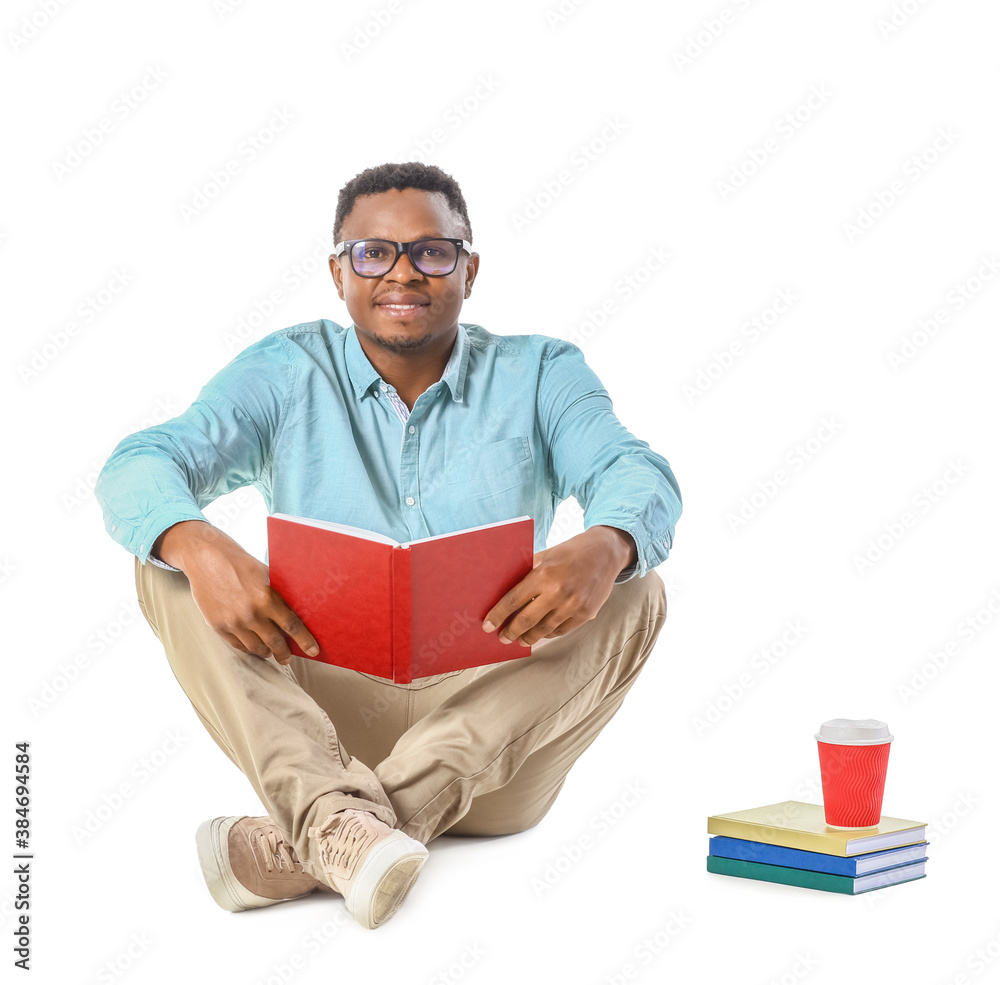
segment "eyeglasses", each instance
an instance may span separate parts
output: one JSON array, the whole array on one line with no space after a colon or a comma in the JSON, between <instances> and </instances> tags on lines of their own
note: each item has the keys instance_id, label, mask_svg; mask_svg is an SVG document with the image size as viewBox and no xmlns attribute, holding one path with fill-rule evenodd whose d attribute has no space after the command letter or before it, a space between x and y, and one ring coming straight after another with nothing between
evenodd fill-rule
<instances>
[{"instance_id":1,"label":"eyeglasses","mask_svg":"<svg viewBox=\"0 0 1000 985\"><path fill-rule=\"evenodd\" d=\"M334 246L335 255L339 257L345 251L349 253L351 266L357 276L371 278L384 276L393 269L401 254L407 255L415 269L426 276L433 277L447 276L456 269L460 249L471 253L472 244L462 239L428 238L406 243L375 239L346 241Z\"/></svg>"}]
</instances>

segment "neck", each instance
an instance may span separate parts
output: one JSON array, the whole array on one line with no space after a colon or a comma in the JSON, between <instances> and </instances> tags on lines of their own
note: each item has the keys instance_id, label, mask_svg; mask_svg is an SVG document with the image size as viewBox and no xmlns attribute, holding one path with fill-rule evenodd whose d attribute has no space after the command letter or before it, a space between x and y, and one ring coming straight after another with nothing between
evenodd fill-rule
<instances>
[{"instance_id":1,"label":"neck","mask_svg":"<svg viewBox=\"0 0 1000 985\"><path fill-rule=\"evenodd\" d=\"M410 411L417 398L434 383L440 380L457 341L457 322L452 331L445 336L430 339L425 344L412 346L394 345L390 341L356 331L357 338L366 356L384 381L394 387Z\"/></svg>"}]
</instances>

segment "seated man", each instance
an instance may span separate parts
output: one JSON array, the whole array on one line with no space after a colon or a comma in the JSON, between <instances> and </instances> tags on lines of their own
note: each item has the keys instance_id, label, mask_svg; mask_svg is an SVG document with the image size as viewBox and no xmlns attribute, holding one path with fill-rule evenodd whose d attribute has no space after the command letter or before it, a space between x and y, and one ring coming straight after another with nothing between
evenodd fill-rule
<instances>
[{"instance_id":1,"label":"seated man","mask_svg":"<svg viewBox=\"0 0 1000 985\"><path fill-rule=\"evenodd\" d=\"M138 599L177 679L213 739L246 775L269 815L220 817L203 823L195 840L213 899L232 912L303 896L323 884L344 895L348 909L363 926L375 928L395 913L428 857L425 845L442 833L492 835L522 831L538 823L552 805L572 765L618 709L650 652L666 616L665 588L653 568L667 558L682 503L669 463L621 425L601 384L576 346L542 334L496 335L457 320L479 270L466 205L458 184L437 167L410 162L369 168L347 183L339 195L330 268L353 323L347 330L325 319L280 330L249 346L211 379L184 414L123 439L103 468L96 489L109 535L134 555ZM341 522L382 533L401 542L530 514L535 522L533 569L468 632L498 632L505 643L537 646L531 656L400 684L290 654L286 633L308 654L317 650L309 628L269 585L268 568L204 518L202 507L247 484L260 490L270 511ZM545 550L555 507L571 494L583 507L585 532ZM559 251L549 250L534 275L558 279Z\"/></svg>"}]
</instances>

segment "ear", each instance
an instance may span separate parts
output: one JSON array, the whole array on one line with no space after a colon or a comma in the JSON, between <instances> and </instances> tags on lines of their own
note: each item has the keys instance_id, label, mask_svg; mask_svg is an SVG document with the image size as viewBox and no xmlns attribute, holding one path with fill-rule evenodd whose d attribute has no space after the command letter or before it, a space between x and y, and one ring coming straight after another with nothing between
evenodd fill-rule
<instances>
[{"instance_id":1,"label":"ear","mask_svg":"<svg viewBox=\"0 0 1000 985\"><path fill-rule=\"evenodd\" d=\"M331 255L329 258L329 263L333 279L339 296L341 300L345 299L343 287L343 271L336 256Z\"/></svg>"},{"instance_id":2,"label":"ear","mask_svg":"<svg viewBox=\"0 0 1000 985\"><path fill-rule=\"evenodd\" d=\"M464 298L468 299L471 294L474 281L478 273L479 263L480 256L476 253L472 253L466 263L464 293Z\"/></svg>"}]
</instances>

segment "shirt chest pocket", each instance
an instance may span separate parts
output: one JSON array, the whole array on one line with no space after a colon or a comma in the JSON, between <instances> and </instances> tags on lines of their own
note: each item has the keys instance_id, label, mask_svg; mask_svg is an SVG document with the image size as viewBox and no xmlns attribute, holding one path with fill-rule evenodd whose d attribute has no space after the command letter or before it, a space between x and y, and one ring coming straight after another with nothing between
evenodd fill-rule
<instances>
[{"instance_id":1,"label":"shirt chest pocket","mask_svg":"<svg viewBox=\"0 0 1000 985\"><path fill-rule=\"evenodd\" d=\"M461 448L452 454L445 468L446 480L449 484L463 484L473 497L477 498L501 492L530 482L533 474L531 452L528 438L523 436L501 439L482 446Z\"/></svg>"}]
</instances>

